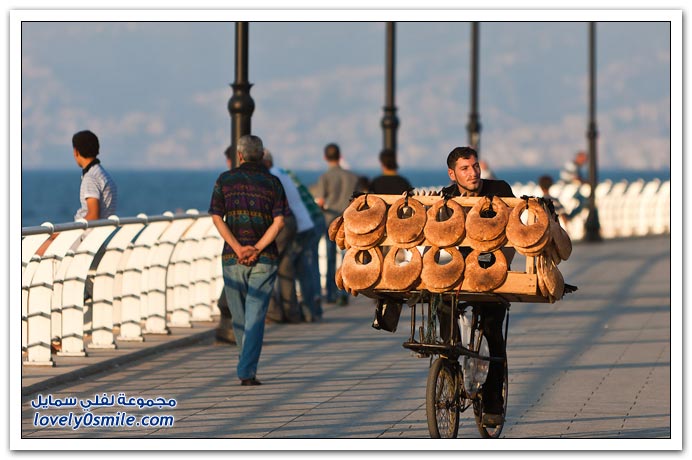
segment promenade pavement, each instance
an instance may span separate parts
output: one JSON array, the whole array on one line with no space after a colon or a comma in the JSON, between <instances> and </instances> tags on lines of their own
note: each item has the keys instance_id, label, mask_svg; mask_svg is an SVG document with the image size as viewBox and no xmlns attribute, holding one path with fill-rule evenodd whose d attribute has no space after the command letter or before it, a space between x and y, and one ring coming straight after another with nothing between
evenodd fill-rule
<instances>
[{"instance_id":1,"label":"promenade pavement","mask_svg":"<svg viewBox=\"0 0 692 460\"><path fill-rule=\"evenodd\" d=\"M308 440L396 439L429 438L425 410L425 386L430 359L417 357L401 346L409 334L409 308L405 306L396 333L372 329L374 301L358 295L346 308L327 304L323 323L268 324L258 374L263 386L241 387L236 377L237 347L214 343L214 323L196 323L192 329L173 330L171 335L148 337L145 342L124 344L117 350L92 352L85 358L56 357L55 368L22 367L21 436L23 440L81 438L86 439L125 438L150 441L195 438L209 439L193 448L262 448L268 444L216 444L225 438L282 439L286 449L316 448ZM501 437L516 439L552 438L624 440L643 439L666 440L681 429L670 422L683 419L671 416L671 398L681 408L681 374L675 373L671 383L671 326L681 331L681 324L671 324L671 241L669 236L575 244L571 259L559 265L566 281L580 289L554 304L514 303L511 307L508 344L509 388L507 420ZM124 411L140 420L146 415L174 415L173 427L84 427L34 426L45 415L84 415L82 408L32 408L39 394L82 401L103 394L148 399L176 399L175 408L92 407L93 415L113 415ZM488 440L480 440L471 410L462 414L458 438L411 446L440 449L488 448ZM320 449L349 445L327 442ZM676 368L681 352L674 350ZM627 449L627 444L608 444Z\"/></svg>"}]
</instances>

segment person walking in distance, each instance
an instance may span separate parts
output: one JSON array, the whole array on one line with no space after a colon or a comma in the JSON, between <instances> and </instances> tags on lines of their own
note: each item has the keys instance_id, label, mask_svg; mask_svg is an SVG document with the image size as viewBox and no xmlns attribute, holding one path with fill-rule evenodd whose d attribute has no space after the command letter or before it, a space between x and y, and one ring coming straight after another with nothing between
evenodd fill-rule
<instances>
[{"instance_id":1,"label":"person walking in distance","mask_svg":"<svg viewBox=\"0 0 692 460\"><path fill-rule=\"evenodd\" d=\"M370 182L369 191L376 194L392 194L399 195L405 192L413 189L409 181L397 173L398 167L395 152L390 149L384 149L379 156L382 171L381 175L375 178Z\"/></svg>"},{"instance_id":2,"label":"person walking in distance","mask_svg":"<svg viewBox=\"0 0 692 460\"><path fill-rule=\"evenodd\" d=\"M301 274L297 269L297 264L307 236L314 226L307 209L301 199L297 188L289 176L280 169L274 165L273 157L270 151L265 148L263 162L271 174L278 177L284 189L293 218L286 218L284 227L277 237L276 242L279 252L279 261L276 285L270 302L267 319L276 322L299 323L303 321L302 311L298 302L296 288L296 278L298 278L302 293L307 287L303 281L306 274ZM289 230L289 220L291 225Z\"/></svg>"},{"instance_id":3,"label":"person walking in distance","mask_svg":"<svg viewBox=\"0 0 692 460\"><path fill-rule=\"evenodd\" d=\"M550 190L554 183L552 177L548 175L542 175L538 180L538 184L541 190L543 198L551 201L553 205L555 212L559 218L562 227L566 229L568 224L569 219L564 207L558 199L550 194Z\"/></svg>"},{"instance_id":4,"label":"person walking in distance","mask_svg":"<svg viewBox=\"0 0 692 460\"><path fill-rule=\"evenodd\" d=\"M329 143L324 150L324 157L329 169L319 177L315 191L315 200L324 212L327 229L337 217L341 215L348 206L353 195L353 192L357 190L359 179L357 175L342 168L340 164L341 156L339 146L334 143ZM324 237L326 241L327 257L326 290L327 302L343 306L348 305L348 295L345 291L338 289L335 282L337 251L336 243L330 239L326 233Z\"/></svg>"},{"instance_id":5,"label":"person walking in distance","mask_svg":"<svg viewBox=\"0 0 692 460\"><path fill-rule=\"evenodd\" d=\"M233 329L239 349L239 360L237 366L237 374L242 386L253 386L261 384L256 375L262 347L267 309L276 277L278 261L278 252L274 241L284 225L284 219L290 212L284 191L279 179L270 174L262 162L264 152L262 140L258 136L246 135L238 139L237 150L240 166L220 174L214 185L209 210L213 223L223 240L222 265L225 292L233 323Z\"/></svg>"}]
</instances>

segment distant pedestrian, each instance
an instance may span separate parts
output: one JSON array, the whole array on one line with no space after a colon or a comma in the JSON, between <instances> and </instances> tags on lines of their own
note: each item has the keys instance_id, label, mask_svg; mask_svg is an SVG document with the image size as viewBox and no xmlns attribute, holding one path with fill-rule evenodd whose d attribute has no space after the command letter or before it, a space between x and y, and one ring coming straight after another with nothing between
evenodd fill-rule
<instances>
[{"instance_id":1,"label":"distant pedestrian","mask_svg":"<svg viewBox=\"0 0 692 460\"><path fill-rule=\"evenodd\" d=\"M291 213L280 180L272 175L262 163L263 145L260 137L245 135L238 140L237 151L240 164L237 168L221 173L214 186L209 210L214 224L225 243L222 254L222 264L225 292L232 317L234 333L239 347L239 361L237 367L237 375L244 387L262 384L256 377L257 367L261 352L265 326L265 318L277 271L278 251L274 241L284 225L284 218Z\"/></svg>"},{"instance_id":2,"label":"distant pedestrian","mask_svg":"<svg viewBox=\"0 0 692 460\"><path fill-rule=\"evenodd\" d=\"M324 215L309 190L292 171L282 170L293 180L308 211L315 227L306 235L306 240L302 245L301 256L298 260L297 272L299 282L308 284L303 276L308 273L311 280L309 287L301 285L302 307L304 319L310 322L320 322L323 318L323 310L321 304L321 296L322 292L321 277L319 262L319 243L327 228Z\"/></svg>"},{"instance_id":3,"label":"distant pedestrian","mask_svg":"<svg viewBox=\"0 0 692 460\"><path fill-rule=\"evenodd\" d=\"M394 151L390 149L384 149L379 156L382 174L374 178L370 184L370 192L377 194L390 194L399 195L405 192L413 189L409 181L404 177L398 174L398 165L396 159L396 155Z\"/></svg>"},{"instance_id":4,"label":"distant pedestrian","mask_svg":"<svg viewBox=\"0 0 692 460\"><path fill-rule=\"evenodd\" d=\"M315 200L323 210L327 227L347 208L353 195L353 192L357 190L359 179L357 175L340 167L341 154L338 144L330 143L324 148L324 157L329 169L319 177L315 190ZM344 306L348 304L348 295L345 291L338 289L335 282L337 251L336 243L330 239L325 231L324 237L326 241L327 253L326 293L328 302Z\"/></svg>"},{"instance_id":5,"label":"distant pedestrian","mask_svg":"<svg viewBox=\"0 0 692 460\"><path fill-rule=\"evenodd\" d=\"M80 188L80 208L75 215L75 220L84 219L88 221L106 218L116 213L118 197L116 183L105 169L101 166L98 158L100 147L98 138L93 132L86 130L75 133L72 139L73 153L76 163L82 170L82 176Z\"/></svg>"},{"instance_id":6,"label":"distant pedestrian","mask_svg":"<svg viewBox=\"0 0 692 460\"><path fill-rule=\"evenodd\" d=\"M574 159L569 161L565 164L560 172L559 179L565 183L573 183L582 184L586 182L581 168L587 163L588 159L586 152L580 151L575 155Z\"/></svg>"},{"instance_id":7,"label":"distant pedestrian","mask_svg":"<svg viewBox=\"0 0 692 460\"><path fill-rule=\"evenodd\" d=\"M588 159L586 152L580 151L575 155L574 159L566 163L560 172L559 181L565 184L574 184L578 186L574 194L573 198L577 201L577 205L568 213L568 218L571 218L579 214L585 208L587 200L585 196L581 192L581 185L587 182L582 171L583 166L587 163Z\"/></svg>"},{"instance_id":8,"label":"distant pedestrian","mask_svg":"<svg viewBox=\"0 0 692 460\"><path fill-rule=\"evenodd\" d=\"M564 207L557 198L553 197L550 193L550 190L554 183L552 177L548 175L542 175L538 180L538 184L541 189L542 193L544 199L550 200L553 204L554 209L560 220L563 228L566 228L568 221L568 217Z\"/></svg>"},{"instance_id":9,"label":"distant pedestrian","mask_svg":"<svg viewBox=\"0 0 692 460\"><path fill-rule=\"evenodd\" d=\"M289 207L294 217L285 219L286 224L275 240L280 254L276 284L269 306L267 318L277 322L299 323L303 321L302 311L298 302L296 290L296 278L301 286L301 291L305 289L312 291L310 273L301 273L297 270L303 247L314 226L313 222L296 186L290 177L274 164L271 152L265 148L263 162L270 172L280 180L285 192ZM290 219L292 226L288 225Z\"/></svg>"},{"instance_id":10,"label":"distant pedestrian","mask_svg":"<svg viewBox=\"0 0 692 460\"><path fill-rule=\"evenodd\" d=\"M220 313L219 323L216 328L215 335L217 342L222 342L233 345L236 344L236 340L232 325L232 318L224 290L222 287L217 303L217 307ZM229 170L232 168L234 151L231 145L225 149L224 154L226 158L226 165Z\"/></svg>"}]
</instances>

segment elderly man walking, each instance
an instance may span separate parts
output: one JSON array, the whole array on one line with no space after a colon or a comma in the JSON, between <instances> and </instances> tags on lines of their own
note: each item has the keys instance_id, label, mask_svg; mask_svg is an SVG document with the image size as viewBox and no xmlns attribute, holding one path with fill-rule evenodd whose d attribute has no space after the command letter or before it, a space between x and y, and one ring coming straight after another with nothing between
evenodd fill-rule
<instances>
[{"instance_id":1,"label":"elderly man walking","mask_svg":"<svg viewBox=\"0 0 692 460\"><path fill-rule=\"evenodd\" d=\"M278 262L278 251L274 241L284 224L284 219L290 212L284 190L278 178L270 174L262 162L264 152L263 143L259 137L247 135L238 139L237 150L240 163L239 167L222 173L218 178L213 189L209 211L214 224L225 243L222 254L224 290L233 322L233 329L239 348L239 361L237 367L237 375L243 386L261 385L256 375L259 358L261 353L267 309L276 277Z\"/></svg>"}]
</instances>

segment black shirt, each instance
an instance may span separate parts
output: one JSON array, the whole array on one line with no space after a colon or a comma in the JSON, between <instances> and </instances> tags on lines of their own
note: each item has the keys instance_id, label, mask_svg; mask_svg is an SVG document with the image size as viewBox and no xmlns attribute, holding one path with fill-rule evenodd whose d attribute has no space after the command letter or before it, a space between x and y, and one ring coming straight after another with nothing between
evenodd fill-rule
<instances>
[{"instance_id":1,"label":"black shirt","mask_svg":"<svg viewBox=\"0 0 692 460\"><path fill-rule=\"evenodd\" d=\"M498 180L482 179L478 196L485 196L492 195L500 197L515 197L510 185L505 180ZM462 196L456 183L442 189L440 194L447 194L453 197Z\"/></svg>"},{"instance_id":2,"label":"black shirt","mask_svg":"<svg viewBox=\"0 0 692 460\"><path fill-rule=\"evenodd\" d=\"M388 194L399 195L406 191L410 190L413 188L407 179L398 175L382 175L373 179L369 189L371 193L382 194Z\"/></svg>"}]
</instances>

